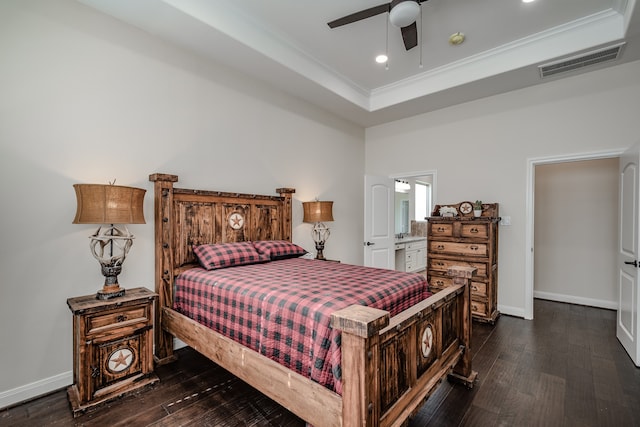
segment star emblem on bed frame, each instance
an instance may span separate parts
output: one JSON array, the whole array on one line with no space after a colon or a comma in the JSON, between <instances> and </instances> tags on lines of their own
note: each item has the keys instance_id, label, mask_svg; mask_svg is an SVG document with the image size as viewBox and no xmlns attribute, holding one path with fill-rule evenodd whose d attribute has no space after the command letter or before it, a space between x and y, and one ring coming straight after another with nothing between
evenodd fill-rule
<instances>
[{"instance_id":1,"label":"star emblem on bed frame","mask_svg":"<svg viewBox=\"0 0 640 427\"><path fill-rule=\"evenodd\" d=\"M244 218L240 213L236 212L233 212L229 217L228 221L231 228L235 230L238 230L242 228L244 224Z\"/></svg>"},{"instance_id":2,"label":"star emblem on bed frame","mask_svg":"<svg viewBox=\"0 0 640 427\"><path fill-rule=\"evenodd\" d=\"M427 325L422 334L421 344L421 348L422 352L424 358L428 358L431 353L433 346L433 333L431 325Z\"/></svg>"}]
</instances>

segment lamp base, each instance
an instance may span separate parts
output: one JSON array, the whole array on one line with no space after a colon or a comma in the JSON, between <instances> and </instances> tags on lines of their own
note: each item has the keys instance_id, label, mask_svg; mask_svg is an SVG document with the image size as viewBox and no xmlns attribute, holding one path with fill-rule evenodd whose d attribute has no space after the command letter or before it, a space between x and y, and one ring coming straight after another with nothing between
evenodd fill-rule
<instances>
[{"instance_id":1,"label":"lamp base","mask_svg":"<svg viewBox=\"0 0 640 427\"><path fill-rule=\"evenodd\" d=\"M102 289L98 291L96 295L96 299L101 300L107 300L118 297L121 297L125 295L125 289L118 286L113 287L111 286L106 286Z\"/></svg>"},{"instance_id":2,"label":"lamp base","mask_svg":"<svg viewBox=\"0 0 640 427\"><path fill-rule=\"evenodd\" d=\"M321 242L316 242L315 246L317 252L315 260L316 259L321 260L325 260L323 253L325 242L323 241Z\"/></svg>"},{"instance_id":3,"label":"lamp base","mask_svg":"<svg viewBox=\"0 0 640 427\"><path fill-rule=\"evenodd\" d=\"M105 281L102 289L97 292L96 298L100 300L106 300L118 297L124 296L125 292L125 289L120 287L118 282L117 277L121 272L122 266L111 260L108 262L101 262L101 271L105 278Z\"/></svg>"}]
</instances>

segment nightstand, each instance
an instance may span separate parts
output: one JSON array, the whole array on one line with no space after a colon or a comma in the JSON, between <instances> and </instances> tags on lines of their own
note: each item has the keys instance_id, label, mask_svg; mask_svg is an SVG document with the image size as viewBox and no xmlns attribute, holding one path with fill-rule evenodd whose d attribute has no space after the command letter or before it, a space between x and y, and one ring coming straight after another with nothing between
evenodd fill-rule
<instances>
[{"instance_id":1,"label":"nightstand","mask_svg":"<svg viewBox=\"0 0 640 427\"><path fill-rule=\"evenodd\" d=\"M89 408L156 383L159 379L153 372L153 333L154 305L157 295L145 288L127 289L124 296L106 300L97 300L95 294L68 299L67 303L73 314L73 376L74 384L68 388L68 397L73 410L74 417Z\"/></svg>"}]
</instances>

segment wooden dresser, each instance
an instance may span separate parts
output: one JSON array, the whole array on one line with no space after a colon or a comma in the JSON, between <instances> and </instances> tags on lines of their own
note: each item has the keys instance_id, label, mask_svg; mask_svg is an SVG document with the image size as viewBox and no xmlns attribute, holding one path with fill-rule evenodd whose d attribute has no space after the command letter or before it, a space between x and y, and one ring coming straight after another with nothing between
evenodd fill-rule
<instances>
[{"instance_id":1,"label":"wooden dresser","mask_svg":"<svg viewBox=\"0 0 640 427\"><path fill-rule=\"evenodd\" d=\"M498 272L498 225L500 220L497 203L483 204L482 216L474 217L473 211L469 212L467 202L436 206L432 216L428 218L427 276L430 290L435 293L453 284L452 279L446 275L451 266L468 266L477 268L477 272L471 281L472 307L473 319L494 324L500 313L497 309ZM455 207L459 215L452 217L441 217L438 210L443 206Z\"/></svg>"}]
</instances>

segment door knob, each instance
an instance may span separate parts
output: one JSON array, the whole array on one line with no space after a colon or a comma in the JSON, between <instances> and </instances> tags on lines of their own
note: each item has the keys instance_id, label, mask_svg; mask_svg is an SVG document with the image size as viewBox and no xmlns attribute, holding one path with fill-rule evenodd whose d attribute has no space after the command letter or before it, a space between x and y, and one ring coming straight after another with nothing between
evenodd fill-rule
<instances>
[{"instance_id":1,"label":"door knob","mask_svg":"<svg viewBox=\"0 0 640 427\"><path fill-rule=\"evenodd\" d=\"M366 242L365 243L366 246L371 246L376 244L368 241Z\"/></svg>"},{"instance_id":2,"label":"door knob","mask_svg":"<svg viewBox=\"0 0 640 427\"><path fill-rule=\"evenodd\" d=\"M624 264L631 265L635 266L633 267L638 267L638 264L636 260L632 260L634 261L625 261Z\"/></svg>"}]
</instances>

